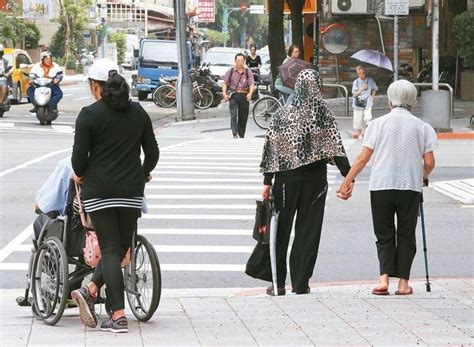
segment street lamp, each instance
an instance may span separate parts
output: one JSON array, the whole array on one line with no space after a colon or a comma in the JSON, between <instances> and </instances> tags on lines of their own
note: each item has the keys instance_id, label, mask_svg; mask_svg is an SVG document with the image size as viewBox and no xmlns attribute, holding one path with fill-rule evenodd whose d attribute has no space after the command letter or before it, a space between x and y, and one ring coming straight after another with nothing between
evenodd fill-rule
<instances>
[{"instance_id":1,"label":"street lamp","mask_svg":"<svg viewBox=\"0 0 474 347\"><path fill-rule=\"evenodd\" d=\"M223 17L223 21L222 30L223 34L228 34L228 23L229 15L234 12L239 11L246 12L248 8L247 5L248 4L242 4L241 7L236 7L224 8ZM226 47L227 40L225 40L224 43L224 47Z\"/></svg>"}]
</instances>

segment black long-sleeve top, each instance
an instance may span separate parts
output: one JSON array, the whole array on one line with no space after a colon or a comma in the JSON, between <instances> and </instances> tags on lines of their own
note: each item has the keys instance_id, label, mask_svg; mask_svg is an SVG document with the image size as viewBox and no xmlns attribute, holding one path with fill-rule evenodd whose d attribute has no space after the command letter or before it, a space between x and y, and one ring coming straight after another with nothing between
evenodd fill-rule
<instances>
[{"instance_id":1,"label":"black long-sleeve top","mask_svg":"<svg viewBox=\"0 0 474 347\"><path fill-rule=\"evenodd\" d=\"M282 180L287 181L298 181L307 179L311 179L315 173L325 172L327 168L328 159L324 159L315 162L292 170L275 173L264 173L264 185L272 185L272 182L274 175L278 175ZM347 157L333 157L334 161L342 176L346 176L350 170L351 167Z\"/></svg>"},{"instance_id":2,"label":"black long-sleeve top","mask_svg":"<svg viewBox=\"0 0 474 347\"><path fill-rule=\"evenodd\" d=\"M73 169L76 175L84 178L82 191L83 199L104 198L119 198L142 197L144 192L145 179L155 167L159 158L159 150L153 130L151 120L145 110L137 103L131 102L129 107L123 111L114 110L103 101L99 101L82 109L76 120L74 143L71 161ZM142 147L145 157L142 165L140 157Z\"/></svg>"}]
</instances>

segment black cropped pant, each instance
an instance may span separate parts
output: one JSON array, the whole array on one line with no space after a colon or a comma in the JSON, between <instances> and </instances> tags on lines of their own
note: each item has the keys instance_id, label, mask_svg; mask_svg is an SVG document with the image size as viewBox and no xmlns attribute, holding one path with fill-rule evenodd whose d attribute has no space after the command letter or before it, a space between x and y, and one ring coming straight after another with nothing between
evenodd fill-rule
<instances>
[{"instance_id":1,"label":"black cropped pant","mask_svg":"<svg viewBox=\"0 0 474 347\"><path fill-rule=\"evenodd\" d=\"M273 191L275 202L275 206L278 212L278 225L276 251L277 263L277 280L279 288L284 286L287 274L286 260L290 237L294 218L296 213L295 236L290 256L290 269L293 292L303 292L309 287L309 281L312 276L318 253L327 192L327 173L325 168L314 173L313 178L301 180L282 180L276 175Z\"/></svg>"},{"instance_id":2,"label":"black cropped pant","mask_svg":"<svg viewBox=\"0 0 474 347\"><path fill-rule=\"evenodd\" d=\"M249 112L249 102L246 98L246 94L242 93L234 93L231 98L229 102L229 108L231 116L231 129L234 136L238 134L240 138L244 138L246 130L247 123Z\"/></svg>"},{"instance_id":3,"label":"black cropped pant","mask_svg":"<svg viewBox=\"0 0 474 347\"><path fill-rule=\"evenodd\" d=\"M101 252L101 258L93 275L92 280L99 288L105 284L107 288L107 294L110 300L112 310L115 311L125 308L124 301L124 282L121 262L127 251L131 247L133 235L136 229L137 221L141 211L136 208L116 208L112 207L99 210L94 212L90 212L90 217L96 231Z\"/></svg>"},{"instance_id":4,"label":"black cropped pant","mask_svg":"<svg viewBox=\"0 0 474 347\"><path fill-rule=\"evenodd\" d=\"M416 239L415 235L421 196L420 192L405 190L382 190L380 191L371 191L371 205L374 230L377 240L376 244L380 266L380 275L387 274L391 277L395 277L409 280L412 263L416 253Z\"/></svg>"}]
</instances>

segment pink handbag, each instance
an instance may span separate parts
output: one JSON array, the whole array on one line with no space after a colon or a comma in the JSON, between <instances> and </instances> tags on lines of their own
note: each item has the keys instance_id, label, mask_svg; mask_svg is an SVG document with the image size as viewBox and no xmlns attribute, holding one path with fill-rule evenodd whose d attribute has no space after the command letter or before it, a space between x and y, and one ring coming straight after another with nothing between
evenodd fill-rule
<instances>
[{"instance_id":1,"label":"pink handbag","mask_svg":"<svg viewBox=\"0 0 474 347\"><path fill-rule=\"evenodd\" d=\"M101 253L99 243L96 232L92 230L94 229L91 221L89 217L85 212L83 208L79 185L75 182L76 191L76 195L78 200L79 210L81 221L83 225L86 230L85 247L83 249L83 254L85 263L92 268L96 268L101 257ZM130 262L130 247L122 261L121 266L124 267L128 266Z\"/></svg>"}]
</instances>

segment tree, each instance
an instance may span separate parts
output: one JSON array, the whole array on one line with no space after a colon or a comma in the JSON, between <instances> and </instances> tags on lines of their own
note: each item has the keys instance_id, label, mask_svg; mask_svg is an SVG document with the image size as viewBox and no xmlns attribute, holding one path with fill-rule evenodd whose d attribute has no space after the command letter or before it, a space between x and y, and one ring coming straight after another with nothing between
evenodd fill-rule
<instances>
[{"instance_id":1,"label":"tree","mask_svg":"<svg viewBox=\"0 0 474 347\"><path fill-rule=\"evenodd\" d=\"M36 47L41 35L39 29L35 24L29 23L22 19L14 16L7 16L3 13L0 13L0 43L10 43L13 47L24 40L28 42L36 43Z\"/></svg>"},{"instance_id":2,"label":"tree","mask_svg":"<svg viewBox=\"0 0 474 347\"><path fill-rule=\"evenodd\" d=\"M116 43L117 47L117 60L118 64L120 64L124 63L125 59L126 49L126 37L124 33L122 32L118 32L110 35L109 36L109 41L113 43Z\"/></svg>"},{"instance_id":3,"label":"tree","mask_svg":"<svg viewBox=\"0 0 474 347\"><path fill-rule=\"evenodd\" d=\"M268 9L269 13L268 30L272 33L268 37L268 43L270 56L272 75L274 80L278 74L278 66L280 66L285 57L284 29L283 20L283 12L284 0L273 0L269 2L269 7Z\"/></svg>"},{"instance_id":4,"label":"tree","mask_svg":"<svg viewBox=\"0 0 474 347\"><path fill-rule=\"evenodd\" d=\"M74 56L77 49L83 42L83 32L87 26L88 18L88 9L92 4L91 0L59 0L60 14L58 21L60 23L60 27L54 36L55 40L54 45L58 53L62 53L61 57L64 56L68 60L70 55ZM62 44L63 48L56 47ZM62 42L58 40L63 39Z\"/></svg>"},{"instance_id":5,"label":"tree","mask_svg":"<svg viewBox=\"0 0 474 347\"><path fill-rule=\"evenodd\" d=\"M303 11L305 0L286 0L290 9L291 13L292 29L292 44L296 44L301 50L303 47L303 35L304 37L303 28Z\"/></svg>"}]
</instances>

